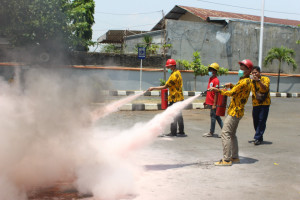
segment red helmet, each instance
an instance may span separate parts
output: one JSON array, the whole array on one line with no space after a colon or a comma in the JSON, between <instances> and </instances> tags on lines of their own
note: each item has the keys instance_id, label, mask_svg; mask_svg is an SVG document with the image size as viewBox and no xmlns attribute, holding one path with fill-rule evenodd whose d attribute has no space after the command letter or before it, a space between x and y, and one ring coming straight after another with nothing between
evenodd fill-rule
<instances>
[{"instance_id":1,"label":"red helmet","mask_svg":"<svg viewBox=\"0 0 300 200\"><path fill-rule=\"evenodd\" d=\"M239 62L237 62L241 65L242 64L246 66L250 71L252 71L253 65L252 61L248 59L244 59L246 60L243 60Z\"/></svg>"},{"instance_id":2,"label":"red helmet","mask_svg":"<svg viewBox=\"0 0 300 200\"><path fill-rule=\"evenodd\" d=\"M176 66L176 61L173 59L168 59L165 66L168 67L172 66Z\"/></svg>"}]
</instances>

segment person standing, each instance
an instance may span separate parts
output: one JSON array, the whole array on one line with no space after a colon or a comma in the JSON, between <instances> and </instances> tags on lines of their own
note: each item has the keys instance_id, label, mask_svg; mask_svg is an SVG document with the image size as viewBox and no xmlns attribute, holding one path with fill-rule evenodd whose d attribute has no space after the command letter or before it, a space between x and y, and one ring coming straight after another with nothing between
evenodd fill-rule
<instances>
[{"instance_id":1,"label":"person standing","mask_svg":"<svg viewBox=\"0 0 300 200\"><path fill-rule=\"evenodd\" d=\"M222 121L221 117L216 115L216 111L217 95L214 91L207 91L205 103L208 107L210 110L210 115L211 119L210 130L209 132L204 134L203 137L212 137L214 136L216 120L222 130L223 125L223 121ZM217 73L219 70L219 64L217 63L213 63L209 66L208 70L209 72L208 73L210 77L208 83L207 90L208 90L212 87L219 88L219 80L217 77ZM218 137L217 133L216 136L217 137Z\"/></svg>"},{"instance_id":2,"label":"person standing","mask_svg":"<svg viewBox=\"0 0 300 200\"><path fill-rule=\"evenodd\" d=\"M252 112L253 122L255 132L254 139L254 145L260 145L263 141L263 137L266 127L266 122L268 117L269 109L271 102L269 88L270 83L270 79L269 78L265 76L261 76L260 66L255 66L252 70L252 83L251 87L252 95L252 102L253 108Z\"/></svg>"},{"instance_id":3,"label":"person standing","mask_svg":"<svg viewBox=\"0 0 300 200\"><path fill-rule=\"evenodd\" d=\"M238 142L236 134L239 122L242 118L244 114L244 108L246 103L247 103L251 88L251 80L249 77L253 67L252 61L246 58L245 60L238 62L240 66L240 71L239 69L238 75L240 79L235 86L231 83L226 83L224 86L231 89L228 91L224 91L214 87L210 88L211 91L220 92L221 95L232 96L231 101L227 113L228 114L224 121L224 125L222 129L221 140L222 138L223 154L223 158L219 161L214 163L214 165L219 166L230 166L234 163L239 163L240 161L238 151Z\"/></svg>"},{"instance_id":4,"label":"person standing","mask_svg":"<svg viewBox=\"0 0 300 200\"><path fill-rule=\"evenodd\" d=\"M169 88L169 94L168 98L169 106L172 106L174 103L185 100L184 99L182 87L183 85L182 77L180 72L176 67L176 61L173 59L168 59L165 66L168 70L168 74L169 72L171 74L169 78L164 86L153 87L149 87L148 91L156 90L160 90L164 89ZM182 113L181 111L175 118L171 125L170 129L171 131L170 133L165 135L166 136L174 137L175 136L179 137L183 137L187 136L184 131L184 123ZM179 132L177 134L177 123L178 125Z\"/></svg>"}]
</instances>

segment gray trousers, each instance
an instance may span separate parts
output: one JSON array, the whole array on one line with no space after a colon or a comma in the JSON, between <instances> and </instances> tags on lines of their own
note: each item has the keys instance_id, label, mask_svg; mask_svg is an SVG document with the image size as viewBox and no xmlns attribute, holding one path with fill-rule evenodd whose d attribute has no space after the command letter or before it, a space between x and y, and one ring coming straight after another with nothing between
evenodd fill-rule
<instances>
[{"instance_id":1,"label":"gray trousers","mask_svg":"<svg viewBox=\"0 0 300 200\"><path fill-rule=\"evenodd\" d=\"M230 161L231 158L239 158L238 151L238 141L236 136L236 132L239 122L241 118L233 117L229 115L225 118L221 136L223 148L223 159L226 161Z\"/></svg>"}]
</instances>

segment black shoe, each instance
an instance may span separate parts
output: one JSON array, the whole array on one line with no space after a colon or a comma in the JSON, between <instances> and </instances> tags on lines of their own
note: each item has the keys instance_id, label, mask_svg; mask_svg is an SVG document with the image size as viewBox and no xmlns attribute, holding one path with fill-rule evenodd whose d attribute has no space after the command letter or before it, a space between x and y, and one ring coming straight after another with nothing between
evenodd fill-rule
<instances>
[{"instance_id":1,"label":"black shoe","mask_svg":"<svg viewBox=\"0 0 300 200\"><path fill-rule=\"evenodd\" d=\"M184 132L182 133L177 133L177 137L187 137L187 136Z\"/></svg>"},{"instance_id":2,"label":"black shoe","mask_svg":"<svg viewBox=\"0 0 300 200\"><path fill-rule=\"evenodd\" d=\"M263 142L259 140L255 140L254 143L254 145L259 145Z\"/></svg>"}]
</instances>

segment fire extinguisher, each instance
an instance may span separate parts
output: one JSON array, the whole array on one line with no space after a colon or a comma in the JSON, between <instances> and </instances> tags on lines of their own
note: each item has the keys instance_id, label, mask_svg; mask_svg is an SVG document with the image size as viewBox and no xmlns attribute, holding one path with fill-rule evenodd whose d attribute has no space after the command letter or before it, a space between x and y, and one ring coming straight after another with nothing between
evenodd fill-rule
<instances>
[{"instance_id":1,"label":"fire extinguisher","mask_svg":"<svg viewBox=\"0 0 300 200\"><path fill-rule=\"evenodd\" d=\"M161 92L161 109L166 109L168 106L168 89L162 89Z\"/></svg>"},{"instance_id":2,"label":"fire extinguisher","mask_svg":"<svg viewBox=\"0 0 300 200\"><path fill-rule=\"evenodd\" d=\"M227 103L227 96L225 95L221 95L220 93L216 93L217 96L218 94L217 98L216 113L217 116L225 116L226 107ZM225 88L224 90L226 90Z\"/></svg>"}]
</instances>

